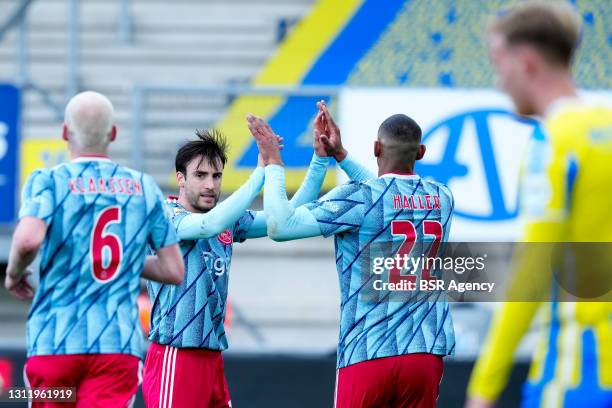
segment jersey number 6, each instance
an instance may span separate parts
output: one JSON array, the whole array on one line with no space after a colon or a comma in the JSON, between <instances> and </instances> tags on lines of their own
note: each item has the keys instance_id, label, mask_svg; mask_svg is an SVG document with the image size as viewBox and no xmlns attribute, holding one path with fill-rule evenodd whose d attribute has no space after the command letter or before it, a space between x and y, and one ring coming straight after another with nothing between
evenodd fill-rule
<instances>
[{"instance_id":1,"label":"jersey number 6","mask_svg":"<svg viewBox=\"0 0 612 408\"><path fill-rule=\"evenodd\" d=\"M122 255L122 243L117 235L105 230L109 224L119 223L121 219L121 207L117 206L112 206L104 208L97 217L95 222L90 244L90 257L92 274L94 279L100 283L106 283L114 279L120 270Z\"/></svg>"}]
</instances>

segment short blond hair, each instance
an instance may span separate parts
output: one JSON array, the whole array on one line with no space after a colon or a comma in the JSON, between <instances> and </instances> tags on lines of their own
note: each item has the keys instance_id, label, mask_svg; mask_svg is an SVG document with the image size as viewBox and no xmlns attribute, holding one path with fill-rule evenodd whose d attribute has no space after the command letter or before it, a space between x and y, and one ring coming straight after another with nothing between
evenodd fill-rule
<instances>
[{"instance_id":1,"label":"short blond hair","mask_svg":"<svg viewBox=\"0 0 612 408\"><path fill-rule=\"evenodd\" d=\"M498 16L491 21L488 28L489 32L501 34L505 39L508 45L526 44L533 47L550 63L570 67L580 40L581 30L581 19L572 6L567 3L558 1L550 2L535 1L521 4Z\"/></svg>"}]
</instances>

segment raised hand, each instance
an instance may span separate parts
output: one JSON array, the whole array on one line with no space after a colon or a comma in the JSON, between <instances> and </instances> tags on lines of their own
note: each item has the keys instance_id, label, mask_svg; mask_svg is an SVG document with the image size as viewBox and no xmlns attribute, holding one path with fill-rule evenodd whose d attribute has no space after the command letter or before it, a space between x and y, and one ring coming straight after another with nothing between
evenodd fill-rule
<instances>
[{"instance_id":1,"label":"raised hand","mask_svg":"<svg viewBox=\"0 0 612 408\"><path fill-rule=\"evenodd\" d=\"M280 153L282 138L275 134L266 121L249 113L247 117L247 122L249 130L254 137L256 141L262 161L265 165L272 164L276 164L283 165Z\"/></svg>"},{"instance_id":2,"label":"raised hand","mask_svg":"<svg viewBox=\"0 0 612 408\"><path fill-rule=\"evenodd\" d=\"M320 142L321 135L327 135L327 130L323 112L319 110L314 120L313 125L313 148L317 156L322 157L327 157L331 156L327 150L325 145Z\"/></svg>"},{"instance_id":3,"label":"raised hand","mask_svg":"<svg viewBox=\"0 0 612 408\"><path fill-rule=\"evenodd\" d=\"M317 106L319 113L323 115L320 120L323 124L322 128L324 131L320 134L318 142L322 145L321 150L325 150L328 156L334 156L338 162L342 161L346 157L347 153L342 144L341 136L339 127L336 124L327 108L325 101L318 101Z\"/></svg>"}]
</instances>

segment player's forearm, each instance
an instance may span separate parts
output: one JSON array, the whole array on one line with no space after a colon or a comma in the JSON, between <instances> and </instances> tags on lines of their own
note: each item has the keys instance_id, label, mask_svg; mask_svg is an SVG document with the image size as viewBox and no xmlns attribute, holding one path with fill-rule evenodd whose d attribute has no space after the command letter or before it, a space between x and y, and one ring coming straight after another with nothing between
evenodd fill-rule
<instances>
[{"instance_id":1,"label":"player's forearm","mask_svg":"<svg viewBox=\"0 0 612 408\"><path fill-rule=\"evenodd\" d=\"M10 253L6 272L12 279L20 279L25 273L26 269L34 260L38 252L38 248L24 247L19 245L13 244Z\"/></svg>"},{"instance_id":2,"label":"player's forearm","mask_svg":"<svg viewBox=\"0 0 612 408\"><path fill-rule=\"evenodd\" d=\"M301 205L317 199L319 193L322 185L325 178L329 163L329 157L320 157L313 153L313 156L305 178L297 192L294 195L290 201L291 205L295 208Z\"/></svg>"},{"instance_id":3,"label":"player's forearm","mask_svg":"<svg viewBox=\"0 0 612 408\"><path fill-rule=\"evenodd\" d=\"M507 302L496 313L490 328L482 351L473 370L468 388L468 396L495 402L507 384L512 368L514 353L521 339L528 330L539 304L535 302Z\"/></svg>"},{"instance_id":4,"label":"player's forearm","mask_svg":"<svg viewBox=\"0 0 612 408\"><path fill-rule=\"evenodd\" d=\"M212 237L231 227L244 213L262 188L264 180L264 168L258 167L251 175L248 181L244 184L230 196L207 213L203 214L198 214L192 213L183 218L177 229L177 235L179 239L184 240L204 239Z\"/></svg>"},{"instance_id":5,"label":"player's forearm","mask_svg":"<svg viewBox=\"0 0 612 408\"><path fill-rule=\"evenodd\" d=\"M251 225L245 235L245 239L250 239L259 238L267 236L267 223L264 211L255 211L255 217Z\"/></svg>"},{"instance_id":6,"label":"player's forearm","mask_svg":"<svg viewBox=\"0 0 612 408\"><path fill-rule=\"evenodd\" d=\"M162 269L159 261L157 256L147 256L145 260L144 267L141 276L142 278L154 281L160 282L163 275Z\"/></svg>"},{"instance_id":7,"label":"player's forearm","mask_svg":"<svg viewBox=\"0 0 612 408\"><path fill-rule=\"evenodd\" d=\"M552 276L552 265L554 265L554 246L550 244L529 242L516 245L512 261L512 274L508 286L506 297L508 301L497 311L491 325L483 350L474 369L468 390L468 394L473 397L478 397L488 401L495 401L506 385L511 371L514 353L524 335L528 331L541 300L548 298ZM542 238L533 227L528 225L522 239Z\"/></svg>"},{"instance_id":8,"label":"player's forearm","mask_svg":"<svg viewBox=\"0 0 612 408\"><path fill-rule=\"evenodd\" d=\"M9 255L9 260L6 271L9 276L16 279L20 278L24 274L27 267L33 262L36 257L44 238L46 230L46 226L39 220L32 217L24 217L18 224L13 235L13 239Z\"/></svg>"},{"instance_id":9,"label":"player's forearm","mask_svg":"<svg viewBox=\"0 0 612 408\"><path fill-rule=\"evenodd\" d=\"M164 249L158 250L158 256L147 256L141 276L146 279L169 284L180 284L184 277L184 263L178 245L175 244Z\"/></svg>"},{"instance_id":10,"label":"player's forearm","mask_svg":"<svg viewBox=\"0 0 612 408\"><path fill-rule=\"evenodd\" d=\"M291 206L295 208L303 204L307 203L316 199L320 190L326 174L330 159L327 157L319 157L314 153L306 176L300 187L289 202ZM255 218L246 234L246 239L258 238L267 236L267 222L264 212L259 211L255 213Z\"/></svg>"},{"instance_id":11,"label":"player's forearm","mask_svg":"<svg viewBox=\"0 0 612 408\"><path fill-rule=\"evenodd\" d=\"M265 171L264 196L264 210L269 227L271 222L274 226L282 224L294 214L294 208L290 203L287 197L285 183L285 174L284 167L274 164L266 166Z\"/></svg>"},{"instance_id":12,"label":"player's forearm","mask_svg":"<svg viewBox=\"0 0 612 408\"><path fill-rule=\"evenodd\" d=\"M273 165L266 166L266 178L264 192L264 209L267 220L267 226L268 234L273 240L282 241L297 239L321 235L320 229L318 225L306 208L302 207L294 208L290 203L287 198L285 187L285 175L283 166Z\"/></svg>"},{"instance_id":13,"label":"player's forearm","mask_svg":"<svg viewBox=\"0 0 612 408\"><path fill-rule=\"evenodd\" d=\"M338 162L341 168L349 178L354 181L364 181L376 178L376 175L362 165L353 160L352 156L347 153L343 160Z\"/></svg>"}]
</instances>

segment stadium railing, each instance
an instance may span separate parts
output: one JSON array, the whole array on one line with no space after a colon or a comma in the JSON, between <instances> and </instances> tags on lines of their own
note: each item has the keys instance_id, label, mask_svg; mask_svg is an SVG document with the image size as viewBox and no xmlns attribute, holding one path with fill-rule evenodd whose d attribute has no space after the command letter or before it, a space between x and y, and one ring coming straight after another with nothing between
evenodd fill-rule
<instances>
[{"instance_id":1,"label":"stadium railing","mask_svg":"<svg viewBox=\"0 0 612 408\"><path fill-rule=\"evenodd\" d=\"M341 87L337 86L308 86L292 87L274 86L258 87L247 85L222 85L218 86L210 85L178 84L135 84L131 90L131 111L132 115L130 149L130 164L139 168L144 168L144 154L146 122L146 102L147 98L154 95L183 96L191 95L214 96L224 96L229 97L228 102L237 96L269 96L290 97L294 96L303 97L325 96L334 97L340 93Z\"/></svg>"}]
</instances>

